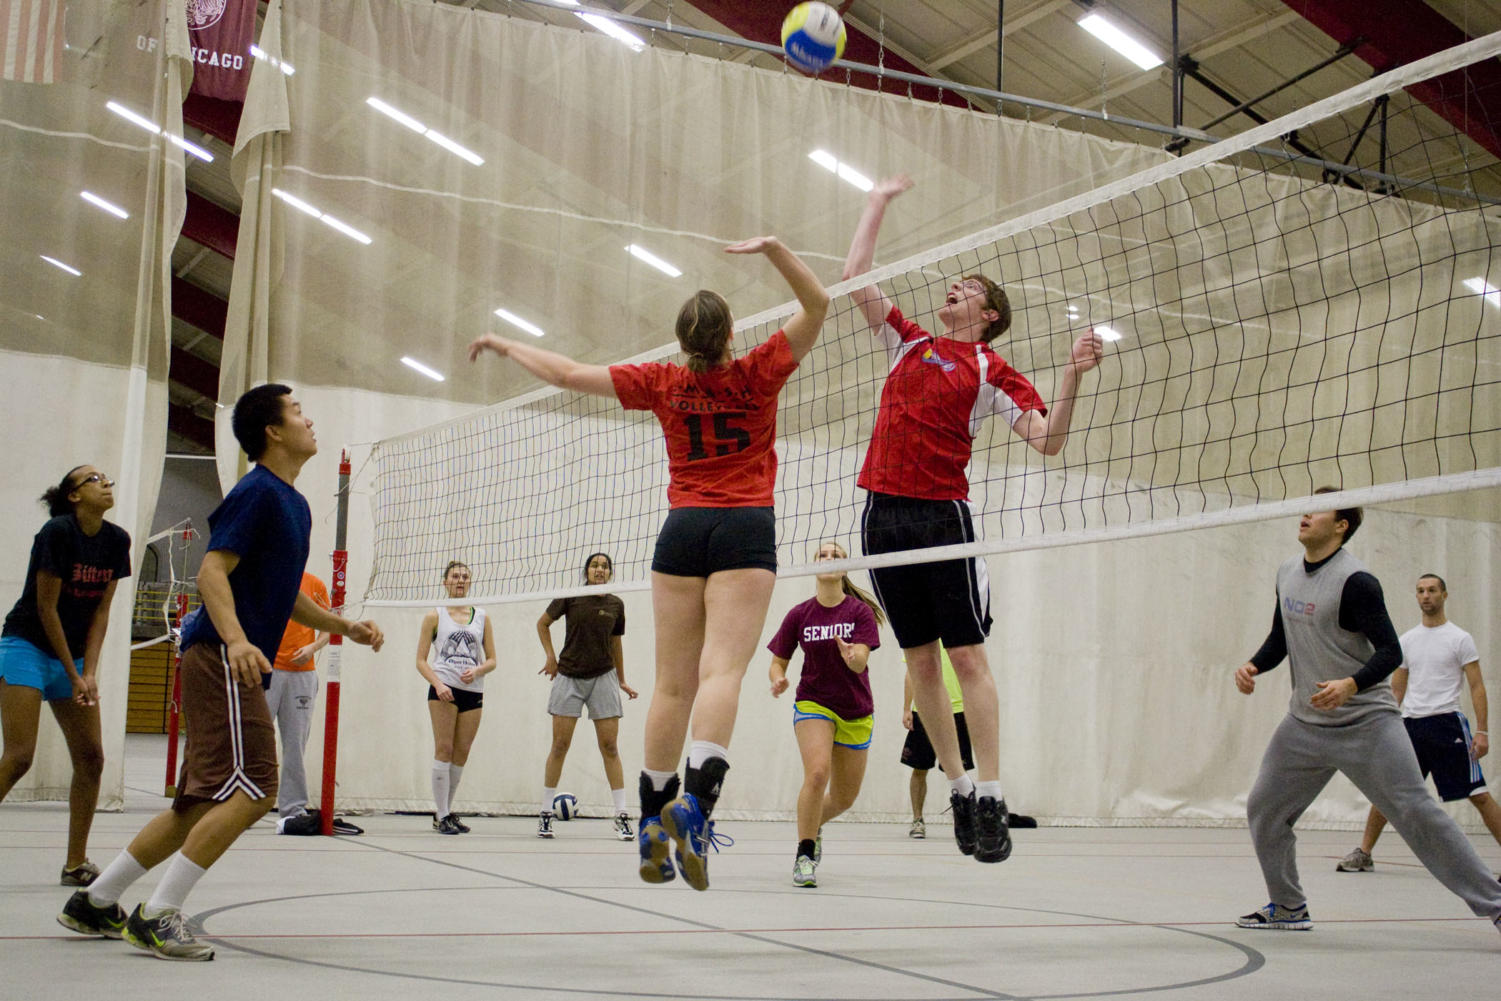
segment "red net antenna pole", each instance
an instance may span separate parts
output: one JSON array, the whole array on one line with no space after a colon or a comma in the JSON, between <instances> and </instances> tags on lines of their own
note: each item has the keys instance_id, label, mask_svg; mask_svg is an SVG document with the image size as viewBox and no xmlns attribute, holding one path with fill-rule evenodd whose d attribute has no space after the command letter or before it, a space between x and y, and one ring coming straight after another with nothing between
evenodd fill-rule
<instances>
[{"instance_id":1,"label":"red net antenna pole","mask_svg":"<svg viewBox=\"0 0 1501 1001\"><path fill-rule=\"evenodd\" d=\"M179 748L181 685L180 675L181 651L180 637L183 621L188 613L188 598L185 591L179 591L176 597L172 694L168 706L168 741L164 789L164 795L170 798L176 795L177 768ZM191 526L182 532L184 545L189 546L193 532Z\"/></svg>"},{"instance_id":2,"label":"red net antenna pole","mask_svg":"<svg viewBox=\"0 0 1501 1001\"><path fill-rule=\"evenodd\" d=\"M320 824L322 834L331 837L333 830L340 692L340 677L343 637L334 633L330 638L325 666L327 696L323 753ZM333 576L330 600L334 613L343 615L347 579L347 531L349 484L352 466L344 449L339 463L335 548L332 554Z\"/></svg>"}]
</instances>

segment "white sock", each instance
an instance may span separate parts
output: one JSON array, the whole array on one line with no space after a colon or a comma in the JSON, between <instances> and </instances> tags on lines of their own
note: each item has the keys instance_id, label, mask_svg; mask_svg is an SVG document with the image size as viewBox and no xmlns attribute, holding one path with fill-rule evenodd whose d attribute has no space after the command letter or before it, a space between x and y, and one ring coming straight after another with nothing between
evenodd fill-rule
<instances>
[{"instance_id":1,"label":"white sock","mask_svg":"<svg viewBox=\"0 0 1501 1001\"><path fill-rule=\"evenodd\" d=\"M661 771L649 769L643 769L642 774L646 775L651 781L654 790L659 792L665 790L669 782L677 775L676 771Z\"/></svg>"},{"instance_id":2,"label":"white sock","mask_svg":"<svg viewBox=\"0 0 1501 1001\"><path fill-rule=\"evenodd\" d=\"M450 763L434 759L432 766L431 779L435 808L435 816L440 821L449 814L450 796Z\"/></svg>"},{"instance_id":3,"label":"white sock","mask_svg":"<svg viewBox=\"0 0 1501 1001\"><path fill-rule=\"evenodd\" d=\"M449 768L449 781L448 798L451 812L453 803L456 799L456 792L464 770L463 766L450 763Z\"/></svg>"},{"instance_id":4,"label":"white sock","mask_svg":"<svg viewBox=\"0 0 1501 1001\"><path fill-rule=\"evenodd\" d=\"M976 783L977 798L981 799L986 798L992 798L998 801L1002 799L1001 783L997 780L993 781L984 781Z\"/></svg>"},{"instance_id":5,"label":"white sock","mask_svg":"<svg viewBox=\"0 0 1501 1001\"><path fill-rule=\"evenodd\" d=\"M958 794L962 797L966 797L975 791L976 787L974 783L967 773L963 773L957 778L950 780L951 787L951 791Z\"/></svg>"},{"instance_id":6,"label":"white sock","mask_svg":"<svg viewBox=\"0 0 1501 1001\"><path fill-rule=\"evenodd\" d=\"M614 808L615 815L627 814L629 811L626 789L622 787L616 789L612 789L611 792Z\"/></svg>"},{"instance_id":7,"label":"white sock","mask_svg":"<svg viewBox=\"0 0 1501 1001\"><path fill-rule=\"evenodd\" d=\"M143 917L154 918L168 910L181 910L188 895L207 870L197 865L178 852L171 857L164 875L142 911Z\"/></svg>"},{"instance_id":8,"label":"white sock","mask_svg":"<svg viewBox=\"0 0 1501 1001\"><path fill-rule=\"evenodd\" d=\"M554 808L554 802L557 792L557 787L545 788L542 790L541 813L552 813Z\"/></svg>"},{"instance_id":9,"label":"white sock","mask_svg":"<svg viewBox=\"0 0 1501 1001\"><path fill-rule=\"evenodd\" d=\"M126 889L148 871L126 851L122 850L104 869L87 891L90 902L97 906L106 906L117 902Z\"/></svg>"},{"instance_id":10,"label":"white sock","mask_svg":"<svg viewBox=\"0 0 1501 1001\"><path fill-rule=\"evenodd\" d=\"M728 759L728 749L712 742L695 740L691 744L688 761L688 767L701 768L705 762L711 758Z\"/></svg>"}]
</instances>

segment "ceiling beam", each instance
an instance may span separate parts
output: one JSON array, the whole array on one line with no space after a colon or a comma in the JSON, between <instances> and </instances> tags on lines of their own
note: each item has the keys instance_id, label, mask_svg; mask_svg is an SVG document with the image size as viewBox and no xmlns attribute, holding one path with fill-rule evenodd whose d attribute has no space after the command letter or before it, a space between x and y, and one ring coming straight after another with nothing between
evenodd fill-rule
<instances>
[{"instance_id":1,"label":"ceiling beam","mask_svg":"<svg viewBox=\"0 0 1501 1001\"><path fill-rule=\"evenodd\" d=\"M1045 0L1045 2L1006 20L1001 29L1002 38L1007 37L1056 12L1076 8L1074 0ZM929 69L935 72L978 51L995 47L995 37L991 32L984 32L939 54L928 62Z\"/></svg>"},{"instance_id":2,"label":"ceiling beam","mask_svg":"<svg viewBox=\"0 0 1501 1001\"><path fill-rule=\"evenodd\" d=\"M169 403L168 416L168 430L177 434L212 452L215 446L214 422L201 417L190 408L177 404Z\"/></svg>"},{"instance_id":3,"label":"ceiling beam","mask_svg":"<svg viewBox=\"0 0 1501 1001\"><path fill-rule=\"evenodd\" d=\"M1364 38L1354 52L1378 73L1400 66L1469 40L1470 36L1421 0L1283 0L1291 8L1341 45ZM1406 88L1414 96L1493 155L1501 158L1501 67L1493 58Z\"/></svg>"},{"instance_id":4,"label":"ceiling beam","mask_svg":"<svg viewBox=\"0 0 1501 1001\"><path fill-rule=\"evenodd\" d=\"M232 261L235 256L239 218L235 213L225 209L192 191L187 191L187 209L182 228L181 235L211 249Z\"/></svg>"},{"instance_id":5,"label":"ceiling beam","mask_svg":"<svg viewBox=\"0 0 1501 1001\"><path fill-rule=\"evenodd\" d=\"M171 347L169 375L170 380L195 392L212 402L217 401L219 388L219 370L218 366L178 347Z\"/></svg>"},{"instance_id":6,"label":"ceiling beam","mask_svg":"<svg viewBox=\"0 0 1501 1001\"><path fill-rule=\"evenodd\" d=\"M227 317L227 302L210 292L181 278L174 277L171 282L172 315L199 330L223 341Z\"/></svg>"}]
</instances>

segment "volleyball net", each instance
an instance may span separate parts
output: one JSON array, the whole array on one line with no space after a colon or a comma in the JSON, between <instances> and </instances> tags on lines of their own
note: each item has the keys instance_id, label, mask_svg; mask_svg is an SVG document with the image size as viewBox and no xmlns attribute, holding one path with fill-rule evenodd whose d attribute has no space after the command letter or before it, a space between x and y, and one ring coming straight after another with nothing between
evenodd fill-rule
<instances>
[{"instance_id":1,"label":"volleyball net","mask_svg":"<svg viewBox=\"0 0 1501 1001\"><path fill-rule=\"evenodd\" d=\"M1058 456L1043 458L996 418L979 426L968 476L981 540L964 551L979 554L1281 516L1326 483L1341 488L1340 506L1501 484L1501 167L1501 110L1494 116L1465 69L1501 52L1501 36L1488 36L1386 74L1232 139L1202 148L1102 188L839 284L820 340L783 389L779 410L778 553L783 574L808 573L819 540L840 539L851 552L850 568L955 555L954 548L862 558L856 543L864 492L856 486L887 374L888 360L848 293L874 281L910 320L940 334L937 314L952 280L977 271L997 280L1013 303L1014 325L993 347L1052 401L1074 338L1093 327L1108 339L1104 362L1081 380L1068 443ZM417 605L439 598L443 566L458 553L472 566L479 602L555 597L580 590L583 555L604 548L616 561L615 591L645 586L655 537L667 510L665 451L655 419L604 399L548 389L375 444L369 462L375 538L367 605ZM737 324L740 351L766 340L794 308L789 304ZM677 346L666 345L649 359L673 358Z\"/></svg>"}]
</instances>

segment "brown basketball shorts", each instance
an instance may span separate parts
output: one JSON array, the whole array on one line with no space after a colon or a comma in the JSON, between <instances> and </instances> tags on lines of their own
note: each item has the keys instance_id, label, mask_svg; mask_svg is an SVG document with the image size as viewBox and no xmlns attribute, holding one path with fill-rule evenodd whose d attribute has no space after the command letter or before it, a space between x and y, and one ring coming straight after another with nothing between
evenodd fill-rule
<instances>
[{"instance_id":1,"label":"brown basketball shorts","mask_svg":"<svg viewBox=\"0 0 1501 1001\"><path fill-rule=\"evenodd\" d=\"M275 796L279 785L274 726L261 686L242 685L235 680L222 645L199 643L185 650L180 664L182 713L187 729L187 740L173 808L180 811L207 801L227 801L238 789L254 800Z\"/></svg>"}]
</instances>

